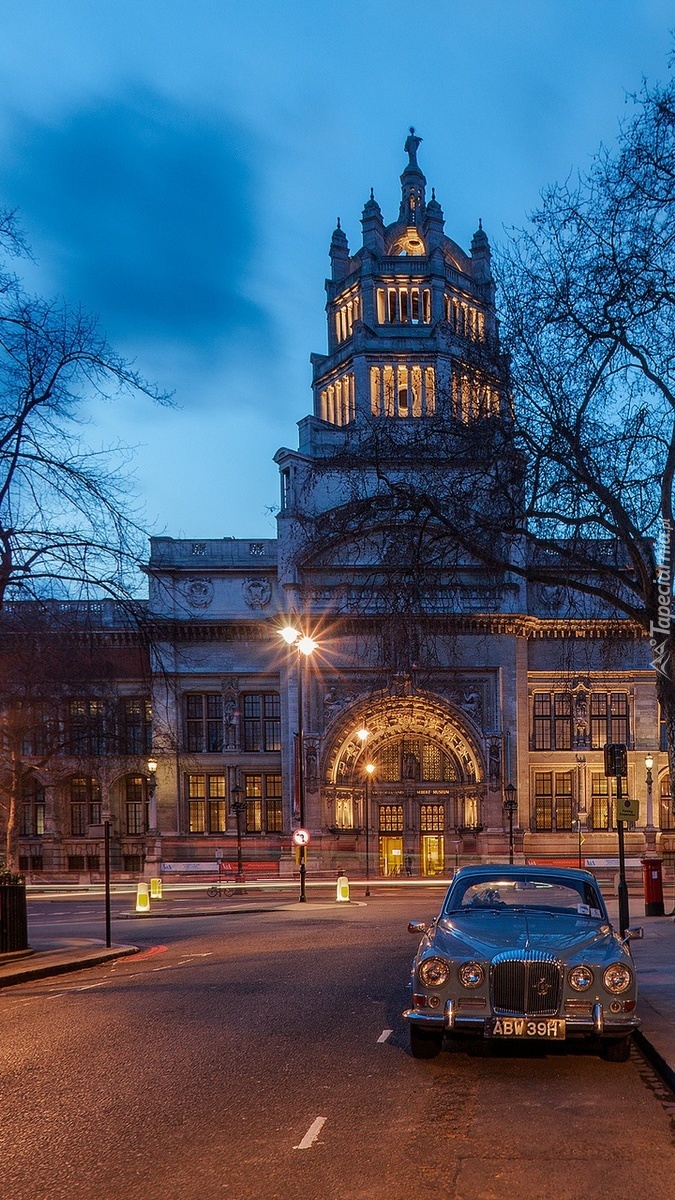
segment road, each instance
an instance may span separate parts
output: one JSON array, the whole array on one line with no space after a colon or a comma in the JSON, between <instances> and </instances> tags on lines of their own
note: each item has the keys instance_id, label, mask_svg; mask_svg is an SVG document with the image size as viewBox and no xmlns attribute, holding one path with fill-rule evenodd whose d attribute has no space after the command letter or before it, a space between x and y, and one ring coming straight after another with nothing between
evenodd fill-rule
<instances>
[{"instance_id":1,"label":"road","mask_svg":"<svg viewBox=\"0 0 675 1200\"><path fill-rule=\"evenodd\" d=\"M0 1124L0 1193L9 1200L403 1200L411 1196L462 1200L671 1200L675 1192L675 1149L669 1114L660 1083L637 1055L629 1064L606 1064L587 1052L498 1046L485 1055L451 1051L428 1063L411 1059L401 1016L414 940L405 928L409 917L431 917L435 901L415 893L379 894L360 906L312 902L287 911L175 919L114 921L113 938L142 945L140 955L86 971L17 986L0 993L2 1116ZM31 904L31 936L102 936L95 903Z\"/></svg>"}]
</instances>

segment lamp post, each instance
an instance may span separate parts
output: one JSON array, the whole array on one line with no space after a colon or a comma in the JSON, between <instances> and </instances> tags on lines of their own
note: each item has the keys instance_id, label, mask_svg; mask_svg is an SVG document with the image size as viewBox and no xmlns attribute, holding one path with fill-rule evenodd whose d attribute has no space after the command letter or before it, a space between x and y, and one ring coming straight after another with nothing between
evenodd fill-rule
<instances>
[{"instance_id":1,"label":"lamp post","mask_svg":"<svg viewBox=\"0 0 675 1200\"><path fill-rule=\"evenodd\" d=\"M647 794L647 813L646 832L653 833L655 829L653 822L653 783L652 770L654 761L652 755L648 754L645 759Z\"/></svg>"},{"instance_id":2,"label":"lamp post","mask_svg":"<svg viewBox=\"0 0 675 1200\"><path fill-rule=\"evenodd\" d=\"M370 894L369 880L370 876L369 870L370 860L369 833L369 820L371 797L371 786L372 776L375 770L375 765L372 763L367 763L365 769L366 775L364 824L365 832L365 867L366 883L365 896L369 898Z\"/></svg>"},{"instance_id":3,"label":"lamp post","mask_svg":"<svg viewBox=\"0 0 675 1200\"><path fill-rule=\"evenodd\" d=\"M157 833L156 778L158 763L153 757L147 760L147 768L149 773L148 786L148 833L153 835Z\"/></svg>"},{"instance_id":4,"label":"lamp post","mask_svg":"<svg viewBox=\"0 0 675 1200\"><path fill-rule=\"evenodd\" d=\"M111 899L110 876L110 830L111 822L107 817L104 821L104 882L106 947L111 948Z\"/></svg>"},{"instance_id":5,"label":"lamp post","mask_svg":"<svg viewBox=\"0 0 675 1200\"><path fill-rule=\"evenodd\" d=\"M297 729L297 785L300 828L305 828L305 790L303 728L303 675L305 659L309 657L317 647L317 643L309 636L303 634L292 625L288 624L278 632L289 647L295 647L298 652L297 682L298 686ZM304 843L299 846L300 858L300 889L299 902L306 902L306 847Z\"/></svg>"},{"instance_id":6,"label":"lamp post","mask_svg":"<svg viewBox=\"0 0 675 1200\"><path fill-rule=\"evenodd\" d=\"M243 882L244 878L243 865L242 836L242 817L246 809L246 800L243 794L243 790L238 783L232 789L232 808L236 817L237 841L237 874L236 878L238 882Z\"/></svg>"},{"instance_id":7,"label":"lamp post","mask_svg":"<svg viewBox=\"0 0 675 1200\"><path fill-rule=\"evenodd\" d=\"M514 860L513 820L514 814L517 810L516 787L510 782L505 788L505 798L503 802L503 806L508 818L509 826L509 862L512 866Z\"/></svg>"}]
</instances>

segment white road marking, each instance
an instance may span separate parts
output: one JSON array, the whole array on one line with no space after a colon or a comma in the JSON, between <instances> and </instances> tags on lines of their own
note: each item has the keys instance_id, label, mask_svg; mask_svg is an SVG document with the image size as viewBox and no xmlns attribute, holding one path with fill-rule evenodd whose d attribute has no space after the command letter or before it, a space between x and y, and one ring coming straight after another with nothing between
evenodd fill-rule
<instances>
[{"instance_id":1,"label":"white road marking","mask_svg":"<svg viewBox=\"0 0 675 1200\"><path fill-rule=\"evenodd\" d=\"M323 1126L327 1119L326 1117L317 1117L313 1122L306 1134L298 1145L292 1148L302 1150L310 1148L317 1138Z\"/></svg>"},{"instance_id":2,"label":"white road marking","mask_svg":"<svg viewBox=\"0 0 675 1200\"><path fill-rule=\"evenodd\" d=\"M377 1038L377 1044L386 1042L389 1037L394 1031L391 1029L384 1029L379 1037Z\"/></svg>"}]
</instances>

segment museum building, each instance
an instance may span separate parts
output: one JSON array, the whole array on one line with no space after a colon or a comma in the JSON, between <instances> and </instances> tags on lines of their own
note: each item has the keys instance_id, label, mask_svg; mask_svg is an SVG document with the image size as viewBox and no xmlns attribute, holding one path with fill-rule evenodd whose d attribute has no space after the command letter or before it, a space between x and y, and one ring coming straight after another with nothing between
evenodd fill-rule
<instances>
[{"instance_id":1,"label":"museum building","mask_svg":"<svg viewBox=\"0 0 675 1200\"><path fill-rule=\"evenodd\" d=\"M444 876L458 864L485 857L610 864L617 852L616 814L602 761L606 741L629 746L628 793L639 800L639 818L626 831L628 860L657 848L667 860L675 858L675 828L648 641L630 622L602 612L578 617L565 610L564 589L527 584L513 573L494 578L467 555L433 571L418 614L399 590L412 536L385 508L375 458L398 448L408 476L425 474L438 449L438 422L469 431L508 422L512 400L499 335L489 241L480 224L467 253L445 233L443 212L417 161L419 139L410 131L397 218L387 225L372 191L362 213L362 245L352 253L340 222L332 236L327 291L327 354L313 354L313 410L299 422L299 448L279 450L280 502L277 539L151 539L146 625L155 631L146 645L109 603L98 605L96 639L108 666L105 684L71 694L63 704L64 739L60 751L47 759L27 749L20 834L21 866L34 876L100 878L103 820L111 821L114 872L121 876L232 873L240 860L249 874L289 877L298 872L292 833L302 823L309 833L308 870L377 876ZM299 636L285 640L280 631L290 625Z\"/></svg>"}]
</instances>

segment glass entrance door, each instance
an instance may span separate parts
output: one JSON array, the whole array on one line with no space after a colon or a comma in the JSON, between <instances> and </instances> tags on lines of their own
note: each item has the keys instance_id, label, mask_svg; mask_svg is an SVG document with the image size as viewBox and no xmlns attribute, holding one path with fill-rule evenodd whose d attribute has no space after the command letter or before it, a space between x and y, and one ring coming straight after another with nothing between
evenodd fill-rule
<instances>
[{"instance_id":1,"label":"glass entrance door","mask_svg":"<svg viewBox=\"0 0 675 1200\"><path fill-rule=\"evenodd\" d=\"M421 870L423 875L428 876L442 875L444 871L444 835L428 834L421 837Z\"/></svg>"},{"instance_id":2,"label":"glass entrance door","mask_svg":"<svg viewBox=\"0 0 675 1200\"><path fill-rule=\"evenodd\" d=\"M379 843L379 871L382 876L400 876L403 872L403 838L395 836L380 836Z\"/></svg>"}]
</instances>

